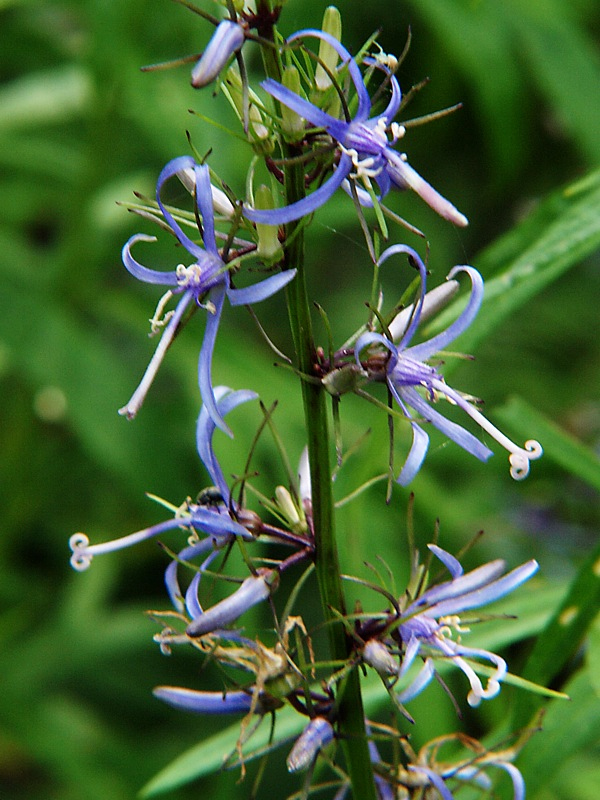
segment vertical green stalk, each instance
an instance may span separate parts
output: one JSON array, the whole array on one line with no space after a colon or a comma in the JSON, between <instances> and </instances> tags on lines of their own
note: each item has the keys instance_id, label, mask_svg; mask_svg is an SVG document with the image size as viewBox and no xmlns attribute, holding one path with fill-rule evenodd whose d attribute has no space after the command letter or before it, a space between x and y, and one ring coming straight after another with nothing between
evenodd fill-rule
<instances>
[{"instance_id":1,"label":"vertical green stalk","mask_svg":"<svg viewBox=\"0 0 600 800\"><path fill-rule=\"evenodd\" d=\"M331 444L326 392L322 384L301 380L311 480L315 551L315 565L324 618L327 622L332 656L335 660L346 661L352 650L352 643L334 610L345 615L345 605L335 532L335 514L331 476ZM376 800L376 793L365 728L363 704L358 670L354 669L339 686L337 695L338 723L355 800ZM303 376L314 373L315 349L305 267L303 220L286 225L285 268L298 270L296 277L288 289L288 310L296 351L298 369ZM291 203L304 197L305 191L303 167L290 162L284 169L286 202ZM276 50L264 47L263 58L268 76L281 81L281 64ZM276 42L274 25L268 21L258 32L272 42ZM269 0L259 0L257 7L258 14L269 20L270 5ZM297 154L293 146L284 144L285 155L290 158Z\"/></svg>"}]
</instances>

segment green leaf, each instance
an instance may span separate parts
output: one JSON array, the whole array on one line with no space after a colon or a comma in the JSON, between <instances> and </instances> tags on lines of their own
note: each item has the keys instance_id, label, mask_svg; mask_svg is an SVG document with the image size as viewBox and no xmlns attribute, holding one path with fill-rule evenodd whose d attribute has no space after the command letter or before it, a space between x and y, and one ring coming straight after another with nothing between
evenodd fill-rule
<instances>
[{"instance_id":1,"label":"green leaf","mask_svg":"<svg viewBox=\"0 0 600 800\"><path fill-rule=\"evenodd\" d=\"M600 245L600 172L596 172L583 182L572 185L549 197L531 217L484 252L475 262L482 274L495 276L486 280L484 299L480 313L470 328L460 338L460 350L473 353L479 343L497 329L508 317L521 309L539 293L570 269L596 250ZM458 300L425 329L425 336L443 329L459 314L464 305L464 300Z\"/></svg>"},{"instance_id":2,"label":"green leaf","mask_svg":"<svg viewBox=\"0 0 600 800\"><path fill-rule=\"evenodd\" d=\"M544 787L551 786L558 770L563 768L569 759L576 754L597 744L600 740L600 698L593 692L587 673L580 673L564 687L570 698L570 702L557 701L551 703L544 718L541 731L523 752L517 764L525 780L529 799L554 797L541 791Z\"/></svg>"},{"instance_id":3,"label":"green leaf","mask_svg":"<svg viewBox=\"0 0 600 800\"><path fill-rule=\"evenodd\" d=\"M558 676L567 663L575 656L591 623L597 615L600 602L600 542L582 566L572 583L565 597L554 613L545 629L538 639L522 672L522 678L541 684L546 685ZM529 697L524 699L516 711L517 724L524 724L530 717L535 707L534 699Z\"/></svg>"},{"instance_id":4,"label":"green leaf","mask_svg":"<svg viewBox=\"0 0 600 800\"><path fill-rule=\"evenodd\" d=\"M591 449L582 444L557 425L520 398L513 396L505 406L495 410L495 416L516 433L525 438L532 437L540 441L544 448L545 458L551 459L573 475L584 481L600 492L600 460Z\"/></svg>"}]
</instances>

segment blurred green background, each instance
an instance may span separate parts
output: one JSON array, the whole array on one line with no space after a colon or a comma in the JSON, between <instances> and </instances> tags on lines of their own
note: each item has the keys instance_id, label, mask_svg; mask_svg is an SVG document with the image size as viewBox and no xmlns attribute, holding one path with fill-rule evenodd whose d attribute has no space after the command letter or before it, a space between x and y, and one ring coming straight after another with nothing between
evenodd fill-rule
<instances>
[{"instance_id":1,"label":"blurred green background","mask_svg":"<svg viewBox=\"0 0 600 800\"><path fill-rule=\"evenodd\" d=\"M211 164L241 197L249 151L187 111L192 108L233 128L236 123L223 98L191 90L188 67L143 74L138 67L201 51L211 32L201 18L169 0L73 0L64 2L0 1L0 666L0 797L12 800L119 800L132 797L159 769L222 724L176 712L153 700L150 689L160 682L194 686L200 669L192 654L161 655L151 639L156 630L143 610L167 607L161 580L166 558L154 543L98 559L83 576L69 569L68 537L83 529L94 542L120 536L165 518L145 496L146 490L178 504L207 484L193 444L198 404L196 362L203 324L200 314L178 339L138 419L129 423L115 413L135 388L155 344L146 335L158 293L132 279L121 265L120 249L131 233L153 230L114 202L131 200L134 189L150 195L165 161L188 152L186 129L200 152L214 146ZM512 483L501 451L485 467L434 436L426 467L414 483L417 542L422 549L440 518L442 547L456 553L482 528L487 534L466 560L469 567L500 554L512 566L534 555L543 567L523 646L509 650L513 670L523 664L531 633L551 613L597 540L600 428L600 339L598 335L600 180L600 8L594 0L503 0L381 0L375 3L341 0L345 44L353 51L378 26L384 49L400 54L410 28L413 43L398 76L404 90L428 75L432 80L405 112L413 118L461 101L463 110L413 131L405 141L411 163L471 219L469 229L456 231L415 198L397 193L389 204L427 233L433 286L457 263L474 263L497 292L462 348L478 359L452 367L452 385L486 399L486 413L521 441L540 436L547 450L525 483ZM343 195L323 209L307 234L315 298L326 307L339 344L362 322L371 278L351 202ZM227 309L215 360L216 382L259 390L267 404L280 400L279 426L294 462L304 446L295 380L287 371L273 369L273 361L244 312ZM362 561L382 555L402 581L406 574L406 493L397 490L388 509L381 484L339 513L343 569L368 577ZM578 747L555 740L543 768L530 766L530 797L545 800L595 800L600 779L597 724L591 721ZM338 478L339 497L386 467L386 422L354 397L342 402L345 439L350 444L370 425L373 433ZM433 691L415 705L415 743L455 726L454 710L442 693ZM249 796L251 783L230 772L168 793L173 798ZM236 442L221 449L228 472L238 472L260 417L257 408L243 408L235 418ZM466 729L483 736L502 720L508 700L517 708L523 696L508 689L487 707L467 714ZM281 32L319 25L325 4L316 0L288 0ZM285 477L267 438L258 450L259 486L268 493ZM280 347L290 347L281 297L256 309ZM598 653L597 632L585 653L575 640L560 678L563 682ZM407 283L400 268L384 279L392 303ZM581 693L598 712L598 682ZM513 268L505 302L499 275ZM297 784L276 773L282 796ZM529 283L527 253L542 278ZM159 264L159 256L146 247L146 262ZM250 66L258 64L258 53L248 50Z\"/></svg>"}]
</instances>

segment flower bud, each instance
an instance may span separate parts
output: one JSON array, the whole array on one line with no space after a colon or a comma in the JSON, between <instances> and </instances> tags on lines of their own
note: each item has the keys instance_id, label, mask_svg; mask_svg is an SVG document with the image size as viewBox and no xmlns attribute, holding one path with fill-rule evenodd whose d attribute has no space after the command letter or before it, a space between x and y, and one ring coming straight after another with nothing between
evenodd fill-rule
<instances>
[{"instance_id":1,"label":"flower bud","mask_svg":"<svg viewBox=\"0 0 600 800\"><path fill-rule=\"evenodd\" d=\"M281 105L282 132L286 141L293 143L301 141L304 135L305 127L305 121L299 114L283 104ZM285 87L296 94L302 97L300 75L296 67L292 66L288 66L283 70L282 82Z\"/></svg>"},{"instance_id":2,"label":"flower bud","mask_svg":"<svg viewBox=\"0 0 600 800\"><path fill-rule=\"evenodd\" d=\"M335 6L329 6L324 13L322 25L323 32L328 34L338 41L341 41L342 31L342 24L340 12ZM334 72L337 66L339 56L335 49L325 40L321 40L319 48L319 60L328 68L330 72ZM316 87L320 92L324 92L331 87L331 80L320 62L315 69L315 83Z\"/></svg>"},{"instance_id":3,"label":"flower bud","mask_svg":"<svg viewBox=\"0 0 600 800\"><path fill-rule=\"evenodd\" d=\"M301 770L306 769L322 748L332 741L334 734L333 728L330 722L323 717L314 717L310 722L295 743L287 759L287 767L290 772L295 772Z\"/></svg>"},{"instance_id":4,"label":"flower bud","mask_svg":"<svg viewBox=\"0 0 600 800\"><path fill-rule=\"evenodd\" d=\"M231 56L240 49L244 42L245 31L242 26L231 20L223 20L217 27L206 49L194 68L191 77L191 83L196 88L204 87L213 81L225 66Z\"/></svg>"},{"instance_id":5,"label":"flower bud","mask_svg":"<svg viewBox=\"0 0 600 800\"><path fill-rule=\"evenodd\" d=\"M230 219L232 218L235 210L233 205L225 193L220 189L211 184L211 193L213 209L216 215ZM193 168L187 168L179 171L177 176L189 193L195 195L195 173Z\"/></svg>"},{"instance_id":6,"label":"flower bud","mask_svg":"<svg viewBox=\"0 0 600 800\"><path fill-rule=\"evenodd\" d=\"M399 663L392 655L383 643L375 639L371 639L365 645L363 652L363 661L377 671L382 678L397 676L399 672Z\"/></svg>"},{"instance_id":7,"label":"flower bud","mask_svg":"<svg viewBox=\"0 0 600 800\"><path fill-rule=\"evenodd\" d=\"M201 636L223 628L236 621L248 609L266 599L277 586L279 577L277 571L266 569L246 579L234 593L194 619L186 629L186 633L191 637Z\"/></svg>"},{"instance_id":8,"label":"flower bud","mask_svg":"<svg viewBox=\"0 0 600 800\"><path fill-rule=\"evenodd\" d=\"M260 109L262 104L259 98L253 90L247 88L247 100L248 104L245 108L246 100L242 81L237 64L232 64L228 70L225 81L221 84L221 88L243 125L248 138L258 153L263 154L270 153L274 147L269 128L264 124Z\"/></svg>"},{"instance_id":9,"label":"flower bud","mask_svg":"<svg viewBox=\"0 0 600 800\"><path fill-rule=\"evenodd\" d=\"M256 223L256 227L258 238L258 245L257 254L265 261L269 263L275 263L283 258L283 250L278 238L278 226L261 223ZM274 204L271 190L265 185L260 185L256 191L254 200L255 208L262 210L270 210L274 208Z\"/></svg>"},{"instance_id":10,"label":"flower bud","mask_svg":"<svg viewBox=\"0 0 600 800\"><path fill-rule=\"evenodd\" d=\"M322 380L323 385L330 394L336 397L346 393L354 391L362 385L368 376L366 372L356 364L347 364L340 368L337 368L328 373Z\"/></svg>"}]
</instances>

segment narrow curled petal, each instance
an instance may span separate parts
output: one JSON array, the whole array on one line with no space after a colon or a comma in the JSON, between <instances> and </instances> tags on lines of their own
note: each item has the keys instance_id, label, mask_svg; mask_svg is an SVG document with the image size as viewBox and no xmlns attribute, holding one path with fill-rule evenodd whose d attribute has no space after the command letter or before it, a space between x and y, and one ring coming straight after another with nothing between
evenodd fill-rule
<instances>
[{"instance_id":1,"label":"narrow curled petal","mask_svg":"<svg viewBox=\"0 0 600 800\"><path fill-rule=\"evenodd\" d=\"M408 702L421 693L431 681L435 673L435 670L431 659L426 659L423 665L411 683L402 691L396 694L398 701L402 704Z\"/></svg>"},{"instance_id":2,"label":"narrow curled petal","mask_svg":"<svg viewBox=\"0 0 600 800\"><path fill-rule=\"evenodd\" d=\"M428 450L429 442L429 435L416 423L411 421L413 439L409 453L399 474L396 482L403 487L409 485L416 476L421 467Z\"/></svg>"},{"instance_id":3,"label":"narrow curled petal","mask_svg":"<svg viewBox=\"0 0 600 800\"><path fill-rule=\"evenodd\" d=\"M219 413L212 384L212 359L226 292L226 288L223 284L212 289L208 297L211 307L208 313L204 336L198 362L198 380L203 406L218 427L230 436L233 436L230 430Z\"/></svg>"},{"instance_id":4,"label":"narrow curled petal","mask_svg":"<svg viewBox=\"0 0 600 800\"><path fill-rule=\"evenodd\" d=\"M143 403L169 347L172 342L185 311L193 299L192 291L186 291L181 297L177 306L162 334L160 340L139 384L127 404L119 409L118 413L130 419L135 418Z\"/></svg>"},{"instance_id":5,"label":"narrow curled petal","mask_svg":"<svg viewBox=\"0 0 600 800\"><path fill-rule=\"evenodd\" d=\"M200 413L197 424L196 437L199 456L208 472L214 485L218 488L223 498L229 498L229 489L221 468L214 452L213 443L213 438L216 427L216 422L204 405ZM258 398L257 393L247 390L232 391L229 387L220 386L215 388L214 395L217 406L217 415L222 418L235 408L241 404Z\"/></svg>"},{"instance_id":6,"label":"narrow curled petal","mask_svg":"<svg viewBox=\"0 0 600 800\"><path fill-rule=\"evenodd\" d=\"M134 259L131 253L131 249L134 244L139 241L152 242L157 241L156 237L143 234L136 234L127 241L122 250L122 259L125 266L130 273L136 278L145 282L173 286L177 284L177 273L174 271L163 271L150 269L145 267Z\"/></svg>"},{"instance_id":7,"label":"narrow curled petal","mask_svg":"<svg viewBox=\"0 0 600 800\"><path fill-rule=\"evenodd\" d=\"M427 547L444 565L450 573L453 579L457 579L462 575L464 571L462 566L456 557L434 544L428 544Z\"/></svg>"},{"instance_id":8,"label":"narrow curled petal","mask_svg":"<svg viewBox=\"0 0 600 800\"><path fill-rule=\"evenodd\" d=\"M425 360L444 349L470 326L479 312L483 298L484 287L482 275L472 267L463 265L454 267L448 275L448 280L452 280L458 272L465 272L469 275L472 285L471 293L466 307L459 316L446 330L427 341L411 347L407 351L407 355L418 360Z\"/></svg>"},{"instance_id":9,"label":"narrow curled petal","mask_svg":"<svg viewBox=\"0 0 600 800\"><path fill-rule=\"evenodd\" d=\"M245 34L242 26L231 20L223 20L217 27L206 49L192 71L191 78L192 87L199 88L206 86L216 78L233 54L241 48L244 42Z\"/></svg>"},{"instance_id":10,"label":"narrow curled petal","mask_svg":"<svg viewBox=\"0 0 600 800\"><path fill-rule=\"evenodd\" d=\"M190 239L175 220L170 212L164 205L161 198L161 191L164 185L169 179L185 169L194 169L197 178L203 172L198 173L196 169L197 165L192 156L182 156L171 160L164 166L157 180L156 195L157 202L165 219L175 234L181 245L194 257L199 258L205 253L204 249ZM196 185L196 197L202 196L203 191ZM212 203L211 210L208 216L212 215ZM205 166L204 170L209 170ZM201 214L203 209L199 209Z\"/></svg>"},{"instance_id":11,"label":"narrow curled petal","mask_svg":"<svg viewBox=\"0 0 600 800\"><path fill-rule=\"evenodd\" d=\"M396 375L391 375L389 381L390 387L397 400L401 399L410 406L424 419L432 424L446 436L472 455L485 462L493 455L492 451L471 433L461 426L446 418L431 406L427 402L415 389L409 386L396 386L396 380L401 377L401 372Z\"/></svg>"},{"instance_id":12,"label":"narrow curled petal","mask_svg":"<svg viewBox=\"0 0 600 800\"><path fill-rule=\"evenodd\" d=\"M445 616L459 611L474 609L498 600L513 591L534 575L539 569L538 561L530 560L498 579L471 591L462 593L457 597L437 601L433 607L423 612L426 615ZM468 576L456 580L457 584Z\"/></svg>"},{"instance_id":13,"label":"narrow curled petal","mask_svg":"<svg viewBox=\"0 0 600 800\"><path fill-rule=\"evenodd\" d=\"M359 120L366 120L369 115L371 107L371 102L359 68L356 62L344 46L339 41L329 34L323 31L315 29L307 29L298 31L287 39L290 43L298 39L309 37L314 37L326 42L338 53L342 62L342 66L347 67L351 78L354 84L358 97L358 109L355 118Z\"/></svg>"},{"instance_id":14,"label":"narrow curled petal","mask_svg":"<svg viewBox=\"0 0 600 800\"><path fill-rule=\"evenodd\" d=\"M420 256L414 249L404 245L392 245L383 252L378 260L378 264L381 265L391 256L397 254L403 254L407 255L410 261L418 270L421 280L419 296L415 305L414 312L404 333L398 345L399 349L403 349L407 347L420 323L422 309L425 301L426 289L426 280L427 272L424 264Z\"/></svg>"},{"instance_id":15,"label":"narrow curled petal","mask_svg":"<svg viewBox=\"0 0 600 800\"><path fill-rule=\"evenodd\" d=\"M292 281L296 274L297 270L291 269L272 276L254 285L240 289L236 289L230 288L227 293L229 301L233 306L250 304L263 301L279 291Z\"/></svg>"},{"instance_id":16,"label":"narrow curled petal","mask_svg":"<svg viewBox=\"0 0 600 800\"><path fill-rule=\"evenodd\" d=\"M510 777L513 784L513 800L525 800L525 783L522 775L518 768L511 763L503 761L490 762L490 766L494 766L504 770Z\"/></svg>"},{"instance_id":17,"label":"narrow curled petal","mask_svg":"<svg viewBox=\"0 0 600 800\"><path fill-rule=\"evenodd\" d=\"M158 686L153 691L154 696L176 708L192 712L206 714L226 714L245 713L249 712L252 706L252 695L242 691L220 692L199 691L171 686Z\"/></svg>"},{"instance_id":18,"label":"narrow curled petal","mask_svg":"<svg viewBox=\"0 0 600 800\"><path fill-rule=\"evenodd\" d=\"M385 152L388 168L388 172L393 182L402 188L410 188L435 211L443 218L460 227L468 226L468 219L449 201L445 198L414 170L400 154L388 147Z\"/></svg>"},{"instance_id":19,"label":"narrow curled petal","mask_svg":"<svg viewBox=\"0 0 600 800\"><path fill-rule=\"evenodd\" d=\"M342 154L339 163L330 178L321 186L306 197L287 206L275 209L265 210L252 209L244 206L243 215L252 221L273 225L285 224L313 213L318 208L326 202L336 191L350 172L352 167L352 161L348 155Z\"/></svg>"},{"instance_id":20,"label":"narrow curled petal","mask_svg":"<svg viewBox=\"0 0 600 800\"><path fill-rule=\"evenodd\" d=\"M296 741L287 759L287 767L290 772L294 772L305 769L309 766L320 750L332 741L334 734L333 728L330 722L324 717L314 717L309 723L301 735Z\"/></svg>"},{"instance_id":21,"label":"narrow curled petal","mask_svg":"<svg viewBox=\"0 0 600 800\"><path fill-rule=\"evenodd\" d=\"M453 795L447 787L443 779L433 770L427 767L421 766L409 765L408 769L413 772L417 773L421 773L427 776L429 782L437 791L442 799L443 800L453 800Z\"/></svg>"},{"instance_id":22,"label":"narrow curled petal","mask_svg":"<svg viewBox=\"0 0 600 800\"><path fill-rule=\"evenodd\" d=\"M177 576L177 572L180 562L190 561L198 556L215 547L215 542L208 537L192 545L187 546L177 554L177 560L173 560L167 567L165 571L165 585L171 601L177 611L183 612L185 608L183 597Z\"/></svg>"},{"instance_id":23,"label":"narrow curled petal","mask_svg":"<svg viewBox=\"0 0 600 800\"><path fill-rule=\"evenodd\" d=\"M420 614L423 609L436 607L439 602L456 599L456 607L452 613L460 608L460 598L469 593L487 585L501 575L506 565L504 560L496 559L472 570L452 580L435 585L428 589L416 600L412 603L406 611L407 614L418 610Z\"/></svg>"},{"instance_id":24,"label":"narrow curled petal","mask_svg":"<svg viewBox=\"0 0 600 800\"><path fill-rule=\"evenodd\" d=\"M214 606L190 623L186 630L187 634L192 637L204 635L218 629L226 627L237 619L249 608L263 601L270 595L273 584L277 577L276 571L269 570L261 574L253 575L246 579L234 593Z\"/></svg>"}]
</instances>

